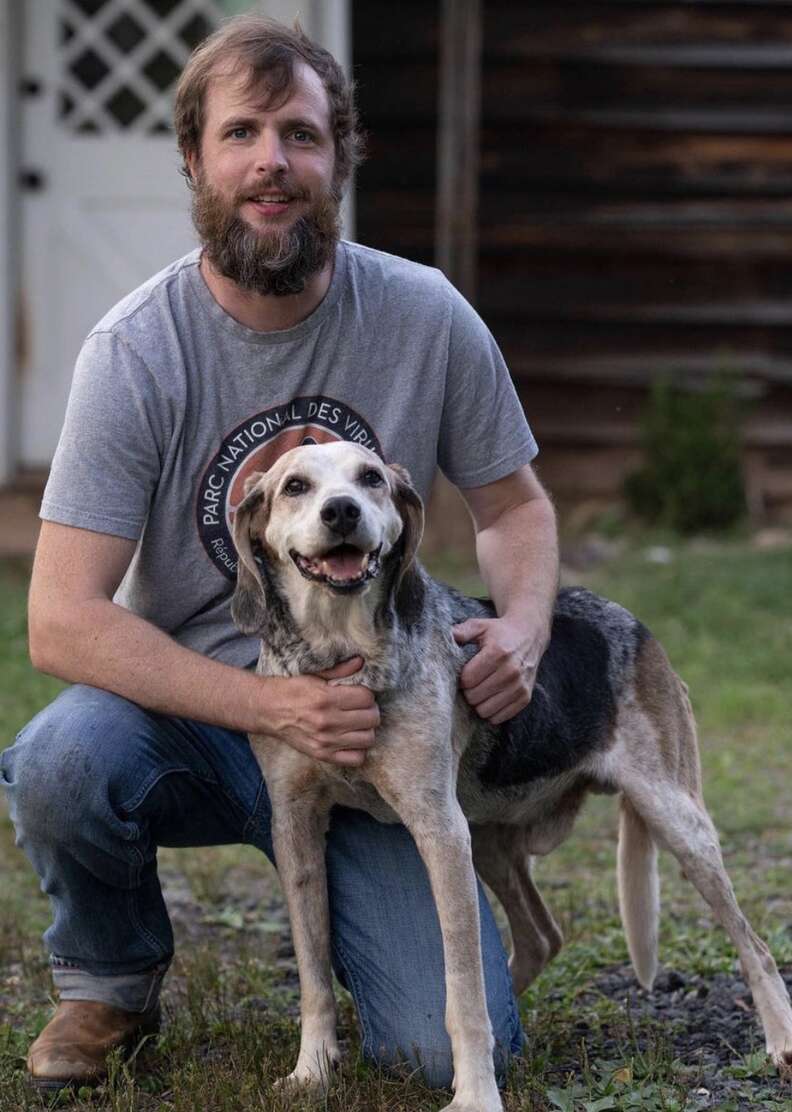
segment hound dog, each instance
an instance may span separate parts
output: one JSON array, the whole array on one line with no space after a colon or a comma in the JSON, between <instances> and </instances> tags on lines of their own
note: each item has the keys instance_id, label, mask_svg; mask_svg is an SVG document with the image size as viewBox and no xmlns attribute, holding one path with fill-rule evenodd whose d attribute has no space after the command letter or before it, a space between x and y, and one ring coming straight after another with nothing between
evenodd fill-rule
<instances>
[{"instance_id":1,"label":"hound dog","mask_svg":"<svg viewBox=\"0 0 792 1112\"><path fill-rule=\"evenodd\" d=\"M531 855L546 854L566 837L588 791L621 793L618 863L620 910L638 982L649 989L657 968L658 882L655 847L664 846L675 855L733 941L763 1025L768 1055L783 1072L792 1072L792 1008L772 956L743 916L724 868L717 833L703 803L695 726L685 686L675 675L662 648L643 625L620 606L578 588L559 591L548 650L541 661L531 704L512 720L495 727L478 718L458 692L458 677L467 654L453 642L451 627L473 616L493 617L491 602L468 598L430 578L415 559L423 522L422 504L405 471L359 446L345 442L296 448L284 454L265 475L251 475L233 527L240 562L232 612L240 631L261 635L260 674L284 676L322 671L355 654L366 662L352 679L375 692L382 716L376 743L359 767L345 768L314 760L264 734L249 738L272 798L274 850L289 911L301 986L301 1041L296 1068L286 1081L323 1086L338 1055L331 975L324 841L330 808L336 803L364 809L381 821L405 823L426 865L442 930L447 991L446 1024L453 1048L455 1097L445 1112L495 1112L502 1109L493 1068L493 1038L485 1001L474 866L504 905L513 938L511 970L515 992L520 993L559 950L562 935L531 878Z\"/></svg>"}]
</instances>

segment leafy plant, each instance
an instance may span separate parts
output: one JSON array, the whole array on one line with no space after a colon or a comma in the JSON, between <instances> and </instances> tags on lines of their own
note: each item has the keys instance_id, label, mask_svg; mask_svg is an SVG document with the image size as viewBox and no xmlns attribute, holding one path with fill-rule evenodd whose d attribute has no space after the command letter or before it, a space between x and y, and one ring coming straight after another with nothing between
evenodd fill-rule
<instances>
[{"instance_id":1,"label":"leafy plant","mask_svg":"<svg viewBox=\"0 0 792 1112\"><path fill-rule=\"evenodd\" d=\"M654 383L643 426L642 439L645 461L643 467L629 476L625 484L625 493L632 510L647 521L667 526L681 533L724 529L734 524L744 513L745 499L741 466L738 413L733 387L727 378L712 380L701 392L685 391L662 379Z\"/></svg>"}]
</instances>

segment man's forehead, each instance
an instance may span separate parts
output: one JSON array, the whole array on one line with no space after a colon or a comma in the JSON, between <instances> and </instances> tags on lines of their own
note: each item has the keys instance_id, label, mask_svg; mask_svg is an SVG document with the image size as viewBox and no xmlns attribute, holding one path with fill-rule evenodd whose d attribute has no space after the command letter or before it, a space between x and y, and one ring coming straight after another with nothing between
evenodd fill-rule
<instances>
[{"instance_id":1,"label":"man's forehead","mask_svg":"<svg viewBox=\"0 0 792 1112\"><path fill-rule=\"evenodd\" d=\"M275 91L268 81L267 72L263 73L255 83L251 83L251 70L243 65L225 66L212 73L209 78L205 98L207 118L219 119L230 114L286 111L290 114L297 113L318 115L325 124L329 123L330 108L328 96L322 80L314 69L299 59L294 64L291 83L282 90Z\"/></svg>"}]
</instances>

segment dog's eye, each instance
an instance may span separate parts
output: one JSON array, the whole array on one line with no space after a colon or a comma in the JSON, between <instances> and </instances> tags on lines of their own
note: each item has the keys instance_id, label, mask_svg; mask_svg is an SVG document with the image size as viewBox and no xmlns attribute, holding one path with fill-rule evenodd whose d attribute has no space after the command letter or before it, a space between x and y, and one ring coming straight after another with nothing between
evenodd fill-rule
<instances>
[{"instance_id":1,"label":"dog's eye","mask_svg":"<svg viewBox=\"0 0 792 1112\"><path fill-rule=\"evenodd\" d=\"M383 484L384 480L381 474L376 469L368 469L361 475L361 480L366 486L376 487Z\"/></svg>"},{"instance_id":2,"label":"dog's eye","mask_svg":"<svg viewBox=\"0 0 792 1112\"><path fill-rule=\"evenodd\" d=\"M283 489L286 494L292 496L303 494L309 489L309 485L306 480L299 478L290 478L284 485Z\"/></svg>"}]
</instances>

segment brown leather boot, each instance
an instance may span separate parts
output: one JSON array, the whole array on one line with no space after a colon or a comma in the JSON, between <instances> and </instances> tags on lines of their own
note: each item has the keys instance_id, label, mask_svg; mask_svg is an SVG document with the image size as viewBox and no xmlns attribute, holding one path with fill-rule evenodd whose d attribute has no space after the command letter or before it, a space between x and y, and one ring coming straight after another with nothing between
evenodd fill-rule
<instances>
[{"instance_id":1,"label":"brown leather boot","mask_svg":"<svg viewBox=\"0 0 792 1112\"><path fill-rule=\"evenodd\" d=\"M95 1084L106 1076L105 1057L118 1046L129 1052L144 1035L154 1033L159 1030L160 1014L158 1005L145 1013L133 1013L95 1001L62 1001L58 1005L54 1016L31 1046L27 1061L30 1082L36 1089L55 1090L71 1085Z\"/></svg>"}]
</instances>

